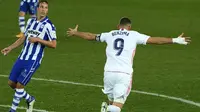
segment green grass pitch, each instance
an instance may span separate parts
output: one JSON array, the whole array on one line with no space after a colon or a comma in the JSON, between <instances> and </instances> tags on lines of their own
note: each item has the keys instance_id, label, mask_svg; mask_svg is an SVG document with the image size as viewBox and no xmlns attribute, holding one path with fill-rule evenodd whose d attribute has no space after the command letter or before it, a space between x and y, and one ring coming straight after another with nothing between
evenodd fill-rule
<instances>
[{"instance_id":1,"label":"green grass pitch","mask_svg":"<svg viewBox=\"0 0 200 112\"><path fill-rule=\"evenodd\" d=\"M176 37L183 32L188 36L192 36L192 42L189 46L177 45L156 45L138 46L134 62L133 89L143 91L156 93L178 97L196 102L200 102L200 40L199 36L200 16L199 9L200 0L97 0L49 0L49 17L55 25L57 29L58 45L55 50L50 49L46 49L44 58L42 64L38 70L33 76L37 78L60 80L101 85L103 84L103 69L105 61L105 43L100 43L92 42L77 38L67 37L65 33L68 28L73 27L78 23L80 31L88 31L98 33L109 31L115 29L120 18L124 16L131 18L132 22L132 26L134 30L153 36L172 37ZM25 89L36 98L35 108L51 111L62 112L99 112L101 103L106 98L101 91L101 88L51 82L32 80ZM131 93L122 111L123 112L200 112L200 107L165 98L157 97L143 94ZM15 35L19 32L18 23L18 16L19 0L0 0L0 49L4 48L16 40ZM11 68L21 50L21 47L11 52L8 56L0 55L0 75L9 75ZM7 86L7 77L0 77L0 105L10 105L12 101L13 91ZM0 112L7 112L9 108L0 107ZM26 106L22 100L20 106ZM23 112L26 110L19 110L19 112Z\"/></svg>"}]
</instances>

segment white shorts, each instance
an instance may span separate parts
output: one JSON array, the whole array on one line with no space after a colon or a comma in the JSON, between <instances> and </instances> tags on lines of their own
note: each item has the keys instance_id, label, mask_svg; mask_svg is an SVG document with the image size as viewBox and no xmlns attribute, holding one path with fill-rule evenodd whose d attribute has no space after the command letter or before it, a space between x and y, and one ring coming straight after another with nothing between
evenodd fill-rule
<instances>
[{"instance_id":1,"label":"white shorts","mask_svg":"<svg viewBox=\"0 0 200 112\"><path fill-rule=\"evenodd\" d=\"M125 73L115 72L104 72L104 90L102 90L104 94L106 94L108 97L109 101L114 102L116 102L124 104L131 90L132 84L132 77L131 73L130 75Z\"/></svg>"}]
</instances>

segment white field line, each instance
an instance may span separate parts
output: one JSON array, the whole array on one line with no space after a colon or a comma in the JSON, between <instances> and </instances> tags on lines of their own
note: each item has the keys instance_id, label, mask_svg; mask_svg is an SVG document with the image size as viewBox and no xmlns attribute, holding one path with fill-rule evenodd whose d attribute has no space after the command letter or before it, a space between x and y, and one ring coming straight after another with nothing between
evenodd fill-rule
<instances>
[{"instance_id":1,"label":"white field line","mask_svg":"<svg viewBox=\"0 0 200 112\"><path fill-rule=\"evenodd\" d=\"M144 91L133 90L130 92L135 92L136 93L148 95L160 97L169 99L179 101L183 103L184 103L192 105L199 107L200 107L200 103L189 100L184 99L179 97L169 96L161 94L155 93L146 92Z\"/></svg>"},{"instance_id":2,"label":"white field line","mask_svg":"<svg viewBox=\"0 0 200 112\"><path fill-rule=\"evenodd\" d=\"M49 112L49 111L38 109L33 109L34 112ZM0 103L0 107L7 108L11 108L11 106L9 105L1 105ZM28 109L25 107L18 107L18 109L24 110Z\"/></svg>"},{"instance_id":3,"label":"white field line","mask_svg":"<svg viewBox=\"0 0 200 112\"><path fill-rule=\"evenodd\" d=\"M192 105L199 107L200 107L200 103L189 100L184 99L182 98L171 96L169 96L161 94L148 92L135 90L130 91L132 92L142 94L154 96L165 98L178 101L184 103ZM104 87L101 85L92 84L80 83L71 81L57 80L50 79L38 78L32 78L32 80L43 81L50 82L59 83L66 84L70 84L82 86L95 87ZM0 77L7 77L9 76L5 75L0 74Z\"/></svg>"}]
</instances>

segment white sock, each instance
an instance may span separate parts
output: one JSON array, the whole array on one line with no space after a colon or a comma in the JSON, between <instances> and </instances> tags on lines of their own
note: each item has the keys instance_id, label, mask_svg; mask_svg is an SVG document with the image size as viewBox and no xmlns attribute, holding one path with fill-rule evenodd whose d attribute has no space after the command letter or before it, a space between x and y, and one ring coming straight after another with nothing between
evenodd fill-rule
<instances>
[{"instance_id":1,"label":"white sock","mask_svg":"<svg viewBox=\"0 0 200 112\"><path fill-rule=\"evenodd\" d=\"M24 94L23 98L27 99L25 100L29 102L30 102L31 98L31 97L24 89Z\"/></svg>"},{"instance_id":2,"label":"white sock","mask_svg":"<svg viewBox=\"0 0 200 112\"><path fill-rule=\"evenodd\" d=\"M120 112L122 110L120 108L114 105L109 105L107 111L108 112Z\"/></svg>"},{"instance_id":3,"label":"white sock","mask_svg":"<svg viewBox=\"0 0 200 112\"><path fill-rule=\"evenodd\" d=\"M25 28L25 17L21 16L19 18L19 23L20 31L23 32L24 32Z\"/></svg>"},{"instance_id":4,"label":"white sock","mask_svg":"<svg viewBox=\"0 0 200 112\"><path fill-rule=\"evenodd\" d=\"M24 93L24 89L16 89L16 92L15 92L12 104L11 109L15 111L16 111L17 108L20 102L20 101L24 94L22 93Z\"/></svg>"}]
</instances>

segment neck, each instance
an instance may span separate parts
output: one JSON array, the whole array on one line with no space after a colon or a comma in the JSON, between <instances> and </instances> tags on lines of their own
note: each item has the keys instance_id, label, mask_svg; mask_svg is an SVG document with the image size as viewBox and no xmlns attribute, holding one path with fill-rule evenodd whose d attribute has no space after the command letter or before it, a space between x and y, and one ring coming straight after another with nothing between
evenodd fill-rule
<instances>
[{"instance_id":1,"label":"neck","mask_svg":"<svg viewBox=\"0 0 200 112\"><path fill-rule=\"evenodd\" d=\"M128 25L119 25L118 27L119 29L123 29L130 30L130 26Z\"/></svg>"},{"instance_id":2,"label":"neck","mask_svg":"<svg viewBox=\"0 0 200 112\"><path fill-rule=\"evenodd\" d=\"M37 16L37 20L39 21L43 20L46 16Z\"/></svg>"},{"instance_id":3,"label":"neck","mask_svg":"<svg viewBox=\"0 0 200 112\"><path fill-rule=\"evenodd\" d=\"M119 29L124 29L129 30L129 28L127 27L119 27Z\"/></svg>"}]
</instances>

